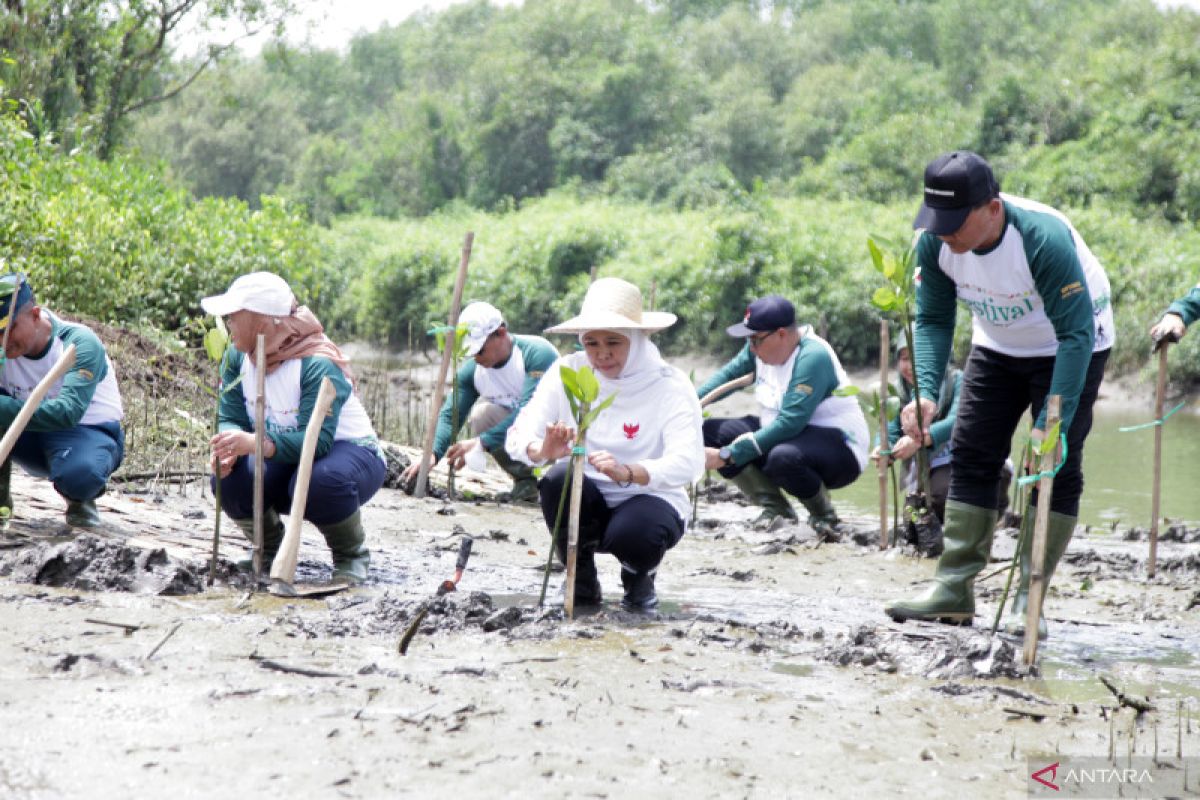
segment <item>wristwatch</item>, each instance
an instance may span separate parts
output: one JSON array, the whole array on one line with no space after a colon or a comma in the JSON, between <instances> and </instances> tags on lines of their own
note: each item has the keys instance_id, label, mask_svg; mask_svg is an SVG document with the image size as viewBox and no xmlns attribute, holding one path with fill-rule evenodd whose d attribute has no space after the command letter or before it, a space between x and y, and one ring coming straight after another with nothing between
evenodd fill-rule
<instances>
[{"instance_id":1,"label":"wristwatch","mask_svg":"<svg viewBox=\"0 0 1200 800\"><path fill-rule=\"evenodd\" d=\"M731 460L732 454L730 446L724 446L719 449L718 454L719 458L725 463L728 464Z\"/></svg>"}]
</instances>

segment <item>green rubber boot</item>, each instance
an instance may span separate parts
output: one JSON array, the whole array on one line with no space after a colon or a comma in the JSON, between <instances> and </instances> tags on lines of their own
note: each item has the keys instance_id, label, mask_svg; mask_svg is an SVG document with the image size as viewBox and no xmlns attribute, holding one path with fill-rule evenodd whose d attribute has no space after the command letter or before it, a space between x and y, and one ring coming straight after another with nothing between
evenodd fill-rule
<instances>
[{"instance_id":1,"label":"green rubber boot","mask_svg":"<svg viewBox=\"0 0 1200 800\"><path fill-rule=\"evenodd\" d=\"M68 526L82 528L93 528L101 525L101 519L94 500L77 501L68 499L65 514L65 521Z\"/></svg>"},{"instance_id":2,"label":"green rubber boot","mask_svg":"<svg viewBox=\"0 0 1200 800\"><path fill-rule=\"evenodd\" d=\"M954 624L969 624L974 615L974 598L973 585L975 577L987 564L997 517L996 511L949 500L946 506L946 518L944 532L944 550L938 561L933 584L919 597L905 601L894 601L885 606L885 612L896 621L911 619L947 622Z\"/></svg>"},{"instance_id":3,"label":"green rubber boot","mask_svg":"<svg viewBox=\"0 0 1200 800\"><path fill-rule=\"evenodd\" d=\"M370 552L365 546L365 532L362 525L360 512L356 511L351 516L336 524L318 526L331 550L333 558L333 574L330 583L347 583L351 585L359 585L365 581L368 574L370 559Z\"/></svg>"},{"instance_id":4,"label":"green rubber boot","mask_svg":"<svg viewBox=\"0 0 1200 800\"><path fill-rule=\"evenodd\" d=\"M748 465L731 480L751 502L761 507L762 511L752 524L756 529L773 529L786 523L798 521L798 517L780 488L776 485L756 466Z\"/></svg>"},{"instance_id":5,"label":"green rubber boot","mask_svg":"<svg viewBox=\"0 0 1200 800\"><path fill-rule=\"evenodd\" d=\"M284 526L277 512L273 509L267 509L264 514L263 527L263 548L262 569L264 573L268 573L282 541L284 534ZM254 568L253 564L254 548L254 521L253 517L232 520L251 544L248 557L238 561L236 565L242 572L252 572Z\"/></svg>"},{"instance_id":6,"label":"green rubber boot","mask_svg":"<svg viewBox=\"0 0 1200 800\"><path fill-rule=\"evenodd\" d=\"M1026 509L1025 519L1030 520L1030 530L1020 554L1020 577L1011 608L1004 621L1004 632L1017 636L1024 636L1031 569L1032 537L1032 526L1036 511L1031 507ZM1077 518L1051 511L1048 516L1047 539L1044 568L1044 587L1048 588L1056 568L1063 555L1073 534ZM1044 640L1049 635L1044 613L1038 617L1038 640Z\"/></svg>"},{"instance_id":7,"label":"green rubber boot","mask_svg":"<svg viewBox=\"0 0 1200 800\"><path fill-rule=\"evenodd\" d=\"M800 501L809 512L808 523L817 534L818 540L822 542L839 542L842 537L839 520L826 487L822 484L817 494L809 498L801 498Z\"/></svg>"},{"instance_id":8,"label":"green rubber boot","mask_svg":"<svg viewBox=\"0 0 1200 800\"><path fill-rule=\"evenodd\" d=\"M499 447L489 452L503 471L513 478L513 488L509 492L503 493L496 498L502 502L511 502L538 503L537 479L531 466L512 459L503 447Z\"/></svg>"}]
</instances>

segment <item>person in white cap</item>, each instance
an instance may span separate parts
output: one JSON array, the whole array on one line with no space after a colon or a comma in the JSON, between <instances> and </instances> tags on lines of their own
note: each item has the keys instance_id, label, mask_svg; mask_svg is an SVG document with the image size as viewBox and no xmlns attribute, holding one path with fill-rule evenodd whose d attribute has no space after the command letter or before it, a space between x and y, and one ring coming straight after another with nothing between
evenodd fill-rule
<instances>
[{"instance_id":1,"label":"person in white cap","mask_svg":"<svg viewBox=\"0 0 1200 800\"><path fill-rule=\"evenodd\" d=\"M256 378L253 358L259 333L265 335L265 439L263 564L271 564L285 532L279 515L289 513L305 430L323 378L329 378L337 392L318 439L304 517L321 531L333 556L333 581L357 584L366 579L370 561L359 509L380 489L387 471L374 429L354 389L353 376L344 353L324 335L322 325L307 307L298 305L286 280L267 272L256 272L237 278L226 293L204 298L200 303L207 313L225 318L232 346L223 360L218 432L211 440L212 457L221 486L221 506L248 538L253 540L254 414Z\"/></svg>"},{"instance_id":2,"label":"person in white cap","mask_svg":"<svg viewBox=\"0 0 1200 800\"><path fill-rule=\"evenodd\" d=\"M27 396L59 360L64 350L72 344L76 347L75 363L42 400L14 446L10 457L0 467L0 505L11 514L12 507L10 487L11 465L14 460L29 474L50 479L56 491L68 502L64 520L71 527L93 528L101 523L94 499L105 491L109 477L121 464L125 450L122 401L114 369L98 336L84 325L65 321L37 303L30 283L19 272L0 276L0 337L7 328L3 365L0 371L0 431L8 427L20 411Z\"/></svg>"},{"instance_id":3,"label":"person in white cap","mask_svg":"<svg viewBox=\"0 0 1200 800\"><path fill-rule=\"evenodd\" d=\"M699 403L688 377L663 360L647 334L667 328L676 321L675 314L643 311L639 288L621 279L605 278L595 281L588 290L579 315L551 328L547 332L577 334L584 351L565 356L552 366L508 432L506 447L512 458L533 465L564 459L549 470L538 486L545 523L553 531L575 435L573 417L558 365L577 369L590 365L600 385L599 400L615 398L588 427L574 602L580 605L598 605L603 597L593 554L612 553L620 563L624 594L622 605L629 610L648 613L657 607L655 576L664 554L682 539L691 507L685 489L703 474L704 456ZM566 559L566 523L554 543L561 559Z\"/></svg>"},{"instance_id":4,"label":"person in white cap","mask_svg":"<svg viewBox=\"0 0 1200 800\"><path fill-rule=\"evenodd\" d=\"M558 357L558 351L543 337L510 333L501 313L492 305L481 301L468 304L459 317L459 326L467 329L464 337L468 359L458 370L452 395L447 396L439 415L433 446L433 464L447 457L456 470L465 466L468 455L476 449L490 453L514 482L512 490L500 499L514 502L531 500L537 496L536 480L530 467L510 458L504 448L505 437L517 414L529 401L540 379ZM456 407L460 428L465 419L470 431L471 439L452 443L455 433L453 415ZM417 461L401 474L406 487L416 480L420 465Z\"/></svg>"}]
</instances>

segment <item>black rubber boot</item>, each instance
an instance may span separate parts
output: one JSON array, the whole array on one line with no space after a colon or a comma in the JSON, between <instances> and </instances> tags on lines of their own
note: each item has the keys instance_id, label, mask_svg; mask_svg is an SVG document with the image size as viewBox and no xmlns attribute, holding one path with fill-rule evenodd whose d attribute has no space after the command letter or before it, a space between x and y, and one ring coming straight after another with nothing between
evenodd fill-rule
<instances>
[{"instance_id":1,"label":"black rubber boot","mask_svg":"<svg viewBox=\"0 0 1200 800\"><path fill-rule=\"evenodd\" d=\"M580 542L576 554L576 565L574 599L575 606L599 606L602 602L602 592L595 561L595 550L596 544L592 542ZM557 554L561 564L566 565L566 542L564 536L556 548Z\"/></svg>"},{"instance_id":2,"label":"black rubber boot","mask_svg":"<svg viewBox=\"0 0 1200 800\"><path fill-rule=\"evenodd\" d=\"M264 514L263 527L263 534L264 544L263 549L262 568L264 573L268 572L282 542L284 534L284 526L277 512L273 509L268 509ZM252 545L248 557L237 562L236 566L243 572L253 572L254 542L254 519L250 518L232 519Z\"/></svg>"},{"instance_id":3,"label":"black rubber boot","mask_svg":"<svg viewBox=\"0 0 1200 800\"><path fill-rule=\"evenodd\" d=\"M537 479L531 466L512 459L502 446L490 453L504 472L511 476L513 480L513 487L510 491L497 496L497 501L513 503L538 503Z\"/></svg>"},{"instance_id":4,"label":"black rubber boot","mask_svg":"<svg viewBox=\"0 0 1200 800\"><path fill-rule=\"evenodd\" d=\"M347 583L351 585L359 585L365 581L368 574L371 553L365 545L365 532L362 525L360 511L355 511L352 515L339 523L317 526L331 550L333 561L333 574L330 583Z\"/></svg>"},{"instance_id":5,"label":"black rubber boot","mask_svg":"<svg viewBox=\"0 0 1200 800\"><path fill-rule=\"evenodd\" d=\"M837 542L841 540L842 534L839 520L826 487L822 483L816 495L809 498L801 498L800 501L809 512L808 524L816 532L819 542Z\"/></svg>"},{"instance_id":6,"label":"black rubber boot","mask_svg":"<svg viewBox=\"0 0 1200 800\"><path fill-rule=\"evenodd\" d=\"M626 610L640 613L650 613L655 611L658 605L658 600L655 588L655 576L658 568L647 571L637 571L622 563L621 577L624 590L624 595L621 606Z\"/></svg>"},{"instance_id":7,"label":"black rubber boot","mask_svg":"<svg viewBox=\"0 0 1200 800\"><path fill-rule=\"evenodd\" d=\"M995 510L982 508L951 500L946 505L946 525L944 531L944 550L939 560L932 585L919 597L903 601L894 601L885 607L885 612L897 621L916 619L969 625L973 618L975 606L973 587L975 576L986 566L990 552L997 515Z\"/></svg>"},{"instance_id":8,"label":"black rubber boot","mask_svg":"<svg viewBox=\"0 0 1200 800\"><path fill-rule=\"evenodd\" d=\"M751 502L761 507L761 513L752 523L755 528L773 530L788 523L797 521L798 517L780 488L773 483L759 468L753 465L748 465L731 480L747 498Z\"/></svg>"},{"instance_id":9,"label":"black rubber boot","mask_svg":"<svg viewBox=\"0 0 1200 800\"><path fill-rule=\"evenodd\" d=\"M11 457L0 464L0 530L6 529L12 516L11 476L12 462Z\"/></svg>"}]
</instances>

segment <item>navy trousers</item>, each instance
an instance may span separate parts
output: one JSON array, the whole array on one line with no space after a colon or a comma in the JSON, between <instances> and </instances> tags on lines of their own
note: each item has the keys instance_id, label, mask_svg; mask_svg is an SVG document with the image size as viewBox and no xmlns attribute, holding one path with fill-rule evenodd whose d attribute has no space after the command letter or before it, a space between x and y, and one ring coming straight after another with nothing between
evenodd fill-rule
<instances>
[{"instance_id":1,"label":"navy trousers","mask_svg":"<svg viewBox=\"0 0 1200 800\"><path fill-rule=\"evenodd\" d=\"M718 470L723 477L733 478L746 466L755 465L776 485L802 500L815 497L823 485L831 490L849 485L862 473L855 455L846 444L844 434L838 429L808 425L795 437L777 444L764 455L741 466L731 465ZM760 419L754 415L738 418L711 418L703 422L704 446L719 448L729 444L742 434L760 430Z\"/></svg>"},{"instance_id":2,"label":"navy trousers","mask_svg":"<svg viewBox=\"0 0 1200 800\"><path fill-rule=\"evenodd\" d=\"M93 425L81 425L67 430L31 432L27 430L18 438L12 453L13 461L31 475L51 480L57 492L69 500L80 501L92 500L102 494L111 475L121 464L125 453L124 434L119 421Z\"/></svg>"}]
</instances>

